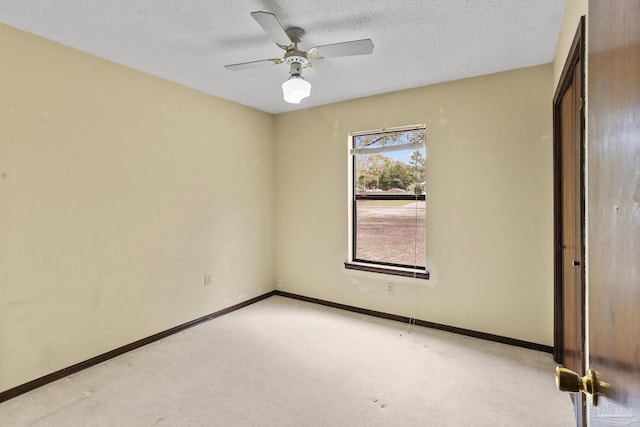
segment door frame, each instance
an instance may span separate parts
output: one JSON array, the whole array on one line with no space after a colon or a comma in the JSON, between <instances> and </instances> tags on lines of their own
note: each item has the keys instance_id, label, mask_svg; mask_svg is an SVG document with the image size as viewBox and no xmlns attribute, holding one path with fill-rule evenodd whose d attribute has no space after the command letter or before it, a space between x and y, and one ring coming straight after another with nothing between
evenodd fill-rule
<instances>
[{"instance_id":1,"label":"door frame","mask_svg":"<svg viewBox=\"0 0 640 427\"><path fill-rule=\"evenodd\" d=\"M554 360L558 363L563 363L564 357L564 321L565 315L563 307L563 268L562 261L563 241L562 179L563 161L561 139L562 126L560 120L561 114L561 102L564 94L573 81L573 76L578 60L581 65L581 83L580 92L581 106L579 114L580 118L580 150L579 174L580 178L580 227L582 236L581 259L585 260L585 154L585 60L586 56L585 41L585 17L582 16L560 77L558 85L553 100L553 135L554 195L554 348L553 352ZM582 268L580 278L583 297L581 303L581 330L583 346L583 366L585 362L584 355L585 333L585 268Z\"/></svg>"}]
</instances>

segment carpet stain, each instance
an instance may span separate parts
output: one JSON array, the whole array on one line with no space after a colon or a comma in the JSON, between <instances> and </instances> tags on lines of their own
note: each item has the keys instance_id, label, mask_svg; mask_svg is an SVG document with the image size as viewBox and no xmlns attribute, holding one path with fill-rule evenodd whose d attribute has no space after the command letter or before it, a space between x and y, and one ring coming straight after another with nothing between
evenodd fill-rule
<instances>
[{"instance_id":1,"label":"carpet stain","mask_svg":"<svg viewBox=\"0 0 640 427\"><path fill-rule=\"evenodd\" d=\"M379 398L374 398L373 397L372 402L378 406L382 409L386 408L387 406L387 404L385 403L381 403Z\"/></svg>"},{"instance_id":2,"label":"carpet stain","mask_svg":"<svg viewBox=\"0 0 640 427\"><path fill-rule=\"evenodd\" d=\"M162 417L158 419L157 419L153 425L151 426L155 426L166 418Z\"/></svg>"}]
</instances>

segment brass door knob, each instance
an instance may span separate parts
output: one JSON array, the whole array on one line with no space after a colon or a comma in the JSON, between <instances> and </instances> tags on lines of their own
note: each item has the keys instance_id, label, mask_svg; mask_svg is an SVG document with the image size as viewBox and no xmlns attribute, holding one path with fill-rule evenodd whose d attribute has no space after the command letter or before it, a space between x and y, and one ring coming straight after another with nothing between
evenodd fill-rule
<instances>
[{"instance_id":1,"label":"brass door knob","mask_svg":"<svg viewBox=\"0 0 640 427\"><path fill-rule=\"evenodd\" d=\"M589 369L586 375L582 377L575 372L565 368L557 367L556 370L556 383L558 390L566 392L582 392L592 397L592 402L593 406L597 406L597 396L599 384L596 378L594 370Z\"/></svg>"}]
</instances>

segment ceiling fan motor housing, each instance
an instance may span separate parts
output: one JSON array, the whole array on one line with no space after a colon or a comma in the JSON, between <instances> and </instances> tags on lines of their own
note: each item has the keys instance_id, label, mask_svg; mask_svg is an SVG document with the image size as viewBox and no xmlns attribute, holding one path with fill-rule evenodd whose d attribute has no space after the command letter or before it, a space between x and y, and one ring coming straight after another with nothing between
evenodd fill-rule
<instances>
[{"instance_id":1,"label":"ceiling fan motor housing","mask_svg":"<svg viewBox=\"0 0 640 427\"><path fill-rule=\"evenodd\" d=\"M307 57L307 53L302 51L295 50L291 50L285 53L284 62L290 66L290 70L289 72L292 76L301 74L301 69L309 64Z\"/></svg>"}]
</instances>

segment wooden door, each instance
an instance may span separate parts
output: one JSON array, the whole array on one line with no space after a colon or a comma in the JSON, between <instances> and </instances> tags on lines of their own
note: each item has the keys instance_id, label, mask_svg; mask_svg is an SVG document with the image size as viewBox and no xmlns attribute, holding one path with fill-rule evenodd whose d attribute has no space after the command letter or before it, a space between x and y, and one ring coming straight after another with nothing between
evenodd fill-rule
<instances>
[{"instance_id":1,"label":"wooden door","mask_svg":"<svg viewBox=\"0 0 640 427\"><path fill-rule=\"evenodd\" d=\"M589 426L640 425L640 0L590 0L588 24L588 208L588 333L589 337L588 364L596 373L597 380L607 383L596 406L588 406Z\"/></svg>"},{"instance_id":2,"label":"wooden door","mask_svg":"<svg viewBox=\"0 0 640 427\"><path fill-rule=\"evenodd\" d=\"M555 171L554 175L555 197L555 327L556 333L554 347L556 361L576 372L582 372L584 368L584 313L585 309L584 286L584 151L584 70L583 66L584 48L584 19L582 19L575 37L554 98L554 155ZM585 401L581 395L573 395L576 418L582 423Z\"/></svg>"}]
</instances>

